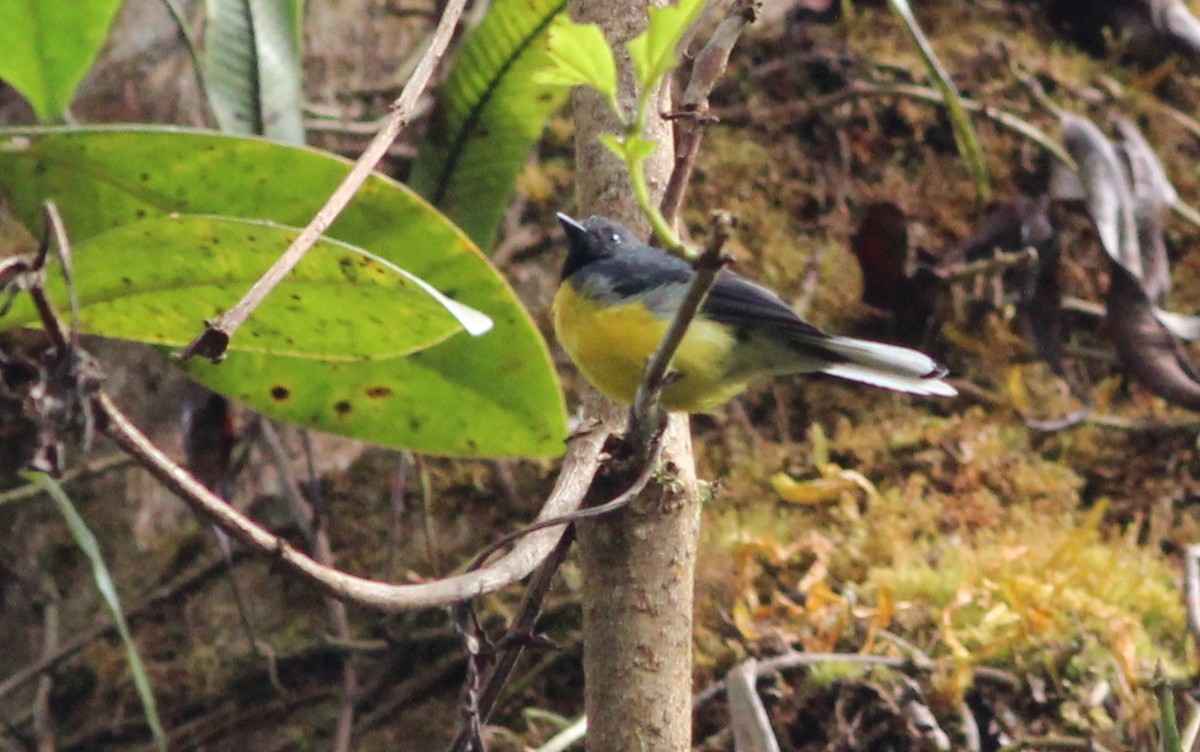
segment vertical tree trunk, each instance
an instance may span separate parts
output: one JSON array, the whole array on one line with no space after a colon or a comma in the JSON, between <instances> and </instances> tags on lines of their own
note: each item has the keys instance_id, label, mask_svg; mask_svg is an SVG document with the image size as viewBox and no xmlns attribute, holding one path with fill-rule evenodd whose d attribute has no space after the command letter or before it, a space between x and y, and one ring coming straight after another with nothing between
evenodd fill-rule
<instances>
[{"instance_id":1,"label":"vertical tree trunk","mask_svg":"<svg viewBox=\"0 0 1200 752\"><path fill-rule=\"evenodd\" d=\"M674 415L665 438L661 472L641 496L620 512L578 524L583 581L588 749L592 752L680 752L690 749L693 576L699 516L699 500L687 416ZM580 88L575 97L577 192L581 215L604 214L645 233L648 227L637 206L623 165L596 140L600 133L618 132L617 123L602 97ZM571 0L571 14L578 21L598 23L619 55L622 103L630 108L635 97L623 44L645 27L647 0ZM669 176L673 158L671 128L654 113L650 133L660 144L646 167L653 196L658 199ZM593 393L588 399L587 412L614 430L623 425L627 413Z\"/></svg>"}]
</instances>

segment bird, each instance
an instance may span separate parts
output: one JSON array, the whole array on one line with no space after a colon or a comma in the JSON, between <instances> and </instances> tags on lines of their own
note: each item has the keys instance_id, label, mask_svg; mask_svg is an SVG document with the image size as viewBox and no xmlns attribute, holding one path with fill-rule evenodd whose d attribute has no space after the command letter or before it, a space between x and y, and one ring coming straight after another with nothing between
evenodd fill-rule
<instances>
[{"instance_id":1,"label":"bird","mask_svg":"<svg viewBox=\"0 0 1200 752\"><path fill-rule=\"evenodd\" d=\"M825 333L796 314L775 292L728 269L722 269L669 364L671 377L661 396L663 406L671 412L712 413L759 377L820 372L851 381L919 395L952 397L958 393L944 378L948 370L928 355L905 347ZM551 311L558 341L589 382L614 401L627 405L633 403L647 360L657 348L679 308L695 271L688 261L642 242L631 230L604 216L593 216L581 221L561 212L557 214L569 244Z\"/></svg>"}]
</instances>

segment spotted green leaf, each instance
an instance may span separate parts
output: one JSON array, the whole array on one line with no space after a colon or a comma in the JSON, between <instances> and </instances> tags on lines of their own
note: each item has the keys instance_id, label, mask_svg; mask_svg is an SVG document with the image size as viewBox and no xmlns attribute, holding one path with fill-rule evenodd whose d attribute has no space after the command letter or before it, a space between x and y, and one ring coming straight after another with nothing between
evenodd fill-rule
<instances>
[{"instance_id":1,"label":"spotted green leaf","mask_svg":"<svg viewBox=\"0 0 1200 752\"><path fill-rule=\"evenodd\" d=\"M89 238L74 249L75 290L80 306L79 330L88 333L155 344L183 346L195 336L198 321L216 316L233 305L298 234L298 230L268 223L207 216L171 215L131 223ZM463 308L392 264L352 246L332 240L320 240L272 296L268 296L231 343L231 349L332 360L358 360L408 354L434 345L463 330L448 308ZM0 330L39 321L31 301L23 296L10 314L0 320ZM67 292L60 274L49 274L50 289L61 310L66 308ZM482 315L468 310L459 312L469 317Z\"/></svg>"},{"instance_id":2,"label":"spotted green leaf","mask_svg":"<svg viewBox=\"0 0 1200 752\"><path fill-rule=\"evenodd\" d=\"M468 439L446 441L447 431L404 420L402 413L380 413L378 433L359 437L385 444L444 454L548 456L562 453L566 413L555 373L542 337L513 293L472 242L425 201L395 182L376 174L365 185L325 237L356 246L423 279L449 298L487 315L495 328L482 337L454 336L410 356L382 360L338 361L236 352L220 367L194 366L197 378L234 397L260 393L287 368L290 403L306 407L274 416L347 434L354 426L337 418L336 400L327 399L335 384L370 383L383 371L396 383L394 405L422 403L447 425L469 430ZM282 146L258 139L170 129L56 129L0 132L0 185L14 214L36 233L40 233L40 202L55 198L76 245L121 225L175 213L216 215L296 226L304 225L350 168L346 161L315 149ZM403 327L402 319L383 307L377 314Z\"/></svg>"}]
</instances>

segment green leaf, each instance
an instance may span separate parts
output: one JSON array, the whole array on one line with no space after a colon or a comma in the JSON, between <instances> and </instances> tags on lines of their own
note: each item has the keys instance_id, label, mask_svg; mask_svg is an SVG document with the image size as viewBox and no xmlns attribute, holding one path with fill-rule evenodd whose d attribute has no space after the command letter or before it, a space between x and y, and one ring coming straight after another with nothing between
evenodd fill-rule
<instances>
[{"instance_id":1,"label":"green leaf","mask_svg":"<svg viewBox=\"0 0 1200 752\"><path fill-rule=\"evenodd\" d=\"M109 28L121 0L3 0L3 21L0 26L0 77L27 98L41 121L62 121L67 112L76 90L103 46Z\"/></svg>"},{"instance_id":2,"label":"green leaf","mask_svg":"<svg viewBox=\"0 0 1200 752\"><path fill-rule=\"evenodd\" d=\"M198 321L215 316L234 305L300 231L269 223L190 215L172 215L128 224L92 237L75 247L74 270L76 292L80 305L79 329L85 333L157 344L184 346L196 335ZM349 245L331 240L320 240L272 295L258 308L230 344L230 349L331 360L385 358L408 354L438 343L462 330L451 309L472 319L483 316L443 297L391 263ZM23 297L6 318L0 318L0 330L38 322L38 314L30 300ZM66 306L67 292L59 274L51 274L48 287L61 311Z\"/></svg>"},{"instance_id":3,"label":"green leaf","mask_svg":"<svg viewBox=\"0 0 1200 752\"><path fill-rule=\"evenodd\" d=\"M976 132L963 106L961 98L948 72L941 63L934 49L918 23L907 0L889 0L892 9L900 18L910 38L916 45L926 67L942 95L947 108L957 146L967 162L975 183L977 196L980 206L990 200L991 194L990 182L986 164L986 158Z\"/></svg>"},{"instance_id":4,"label":"green leaf","mask_svg":"<svg viewBox=\"0 0 1200 752\"><path fill-rule=\"evenodd\" d=\"M53 500L63 516L76 543L88 558L97 588L111 615L125 649L127 661L155 743L160 750L167 750L167 741L158 714L150 680L127 625L115 585L105 563L97 540L60 485L45 473L23 473L26 479L38 482Z\"/></svg>"},{"instance_id":5,"label":"green leaf","mask_svg":"<svg viewBox=\"0 0 1200 752\"><path fill-rule=\"evenodd\" d=\"M0 188L6 192L13 214L40 233L40 202L52 196L57 202L75 244L120 225L173 212L233 216L295 226L304 225L350 168L346 161L313 149L282 146L260 140L198 132L148 128L35 129L0 137ZM413 449L446 454L557 456L566 435L565 408L555 372L543 339L513 293L470 240L420 198L401 185L377 174L371 178L326 235L368 250L432 284L445 295L491 317L495 329L481 338L455 336L412 357L387 360L389 373L408 390L396 399L430 404L449 423L471 425L473 405L488 404L499 419L473 450L460 443L440 447L429 432L413 432ZM256 374L251 365L260 361L235 352L219 370L247 358L237 373L265 384L276 374L266 368ZM341 362L338 377L353 380L358 367L368 378L379 372L379 362ZM330 405L319 398L328 385L318 381L297 384L297 391L312 390L314 401ZM434 402L432 395L471 395L471 400ZM397 427L396 438L378 442L406 447L402 427ZM221 390L237 397L228 383Z\"/></svg>"},{"instance_id":6,"label":"green leaf","mask_svg":"<svg viewBox=\"0 0 1200 752\"><path fill-rule=\"evenodd\" d=\"M438 95L438 127L431 129L407 182L436 205L483 249L491 248L521 170L548 117L561 106L567 93L562 87L534 82L533 74L550 63L546 43L548 25L564 8L565 0L496 0L479 26L468 37Z\"/></svg>"},{"instance_id":7,"label":"green leaf","mask_svg":"<svg viewBox=\"0 0 1200 752\"><path fill-rule=\"evenodd\" d=\"M532 393L498 369L488 369L479 353L448 347L458 336L444 344L401 358L354 363L267 356L244 352L231 353L219 367L201 359L190 359L183 368L190 376L208 387L269 416L309 428L349 436L379 444L451 456L558 455L565 448L562 430L550 421L533 422L518 419L544 408L534 402ZM477 376L483 369L492 380L501 382L500 387ZM482 343L495 335L489 334L474 341Z\"/></svg>"},{"instance_id":8,"label":"green leaf","mask_svg":"<svg viewBox=\"0 0 1200 752\"><path fill-rule=\"evenodd\" d=\"M207 15L204 52L205 74L209 99L222 131L247 135L264 135L283 143L302 144L304 140L301 93L300 56L296 33L295 7L278 0L206 0Z\"/></svg>"},{"instance_id":9,"label":"green leaf","mask_svg":"<svg viewBox=\"0 0 1200 752\"><path fill-rule=\"evenodd\" d=\"M612 51L598 25L576 23L563 13L555 18L550 27L548 38L548 53L551 65L534 74L534 82L542 84L564 86L588 85L597 90L611 102L616 102L617 88L616 66Z\"/></svg>"},{"instance_id":10,"label":"green leaf","mask_svg":"<svg viewBox=\"0 0 1200 752\"><path fill-rule=\"evenodd\" d=\"M654 151L657 147L657 142L637 135L628 136L607 133L599 134L597 138L615 155L627 164L644 162Z\"/></svg>"},{"instance_id":11,"label":"green leaf","mask_svg":"<svg viewBox=\"0 0 1200 752\"><path fill-rule=\"evenodd\" d=\"M644 138L640 136L630 136L625 143L625 148L630 160L638 162L643 162L651 156L657 147L657 141Z\"/></svg>"},{"instance_id":12,"label":"green leaf","mask_svg":"<svg viewBox=\"0 0 1200 752\"><path fill-rule=\"evenodd\" d=\"M598 140L611 152L623 162L627 161L628 155L626 139L616 134L608 133L602 133L597 136Z\"/></svg>"},{"instance_id":13,"label":"green leaf","mask_svg":"<svg viewBox=\"0 0 1200 752\"><path fill-rule=\"evenodd\" d=\"M659 8L651 7L648 12L649 18L647 28L640 34L628 42L627 46L638 83L643 91L654 90L662 78L678 65L677 47L689 28L702 14L707 0L680 0L676 5Z\"/></svg>"}]
</instances>

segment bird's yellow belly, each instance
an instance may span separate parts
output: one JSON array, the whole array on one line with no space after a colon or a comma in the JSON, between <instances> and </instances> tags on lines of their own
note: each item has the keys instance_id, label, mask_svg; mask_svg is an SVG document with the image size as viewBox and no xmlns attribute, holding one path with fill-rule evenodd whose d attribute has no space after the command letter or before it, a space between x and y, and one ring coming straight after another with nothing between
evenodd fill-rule
<instances>
[{"instance_id":1,"label":"bird's yellow belly","mask_svg":"<svg viewBox=\"0 0 1200 752\"><path fill-rule=\"evenodd\" d=\"M610 398L625 404L632 403L647 361L658 346L670 324L670 319L656 316L638 301L607 307L578 294L571 284L564 282L556 295L553 306L554 327L560 343L588 380ZM692 323L672 362L671 369L679 375L663 392L663 403L670 410L705 412L712 411L745 388L745 380L727 380L729 356L736 343L731 331L713 322L696 318Z\"/></svg>"}]
</instances>

